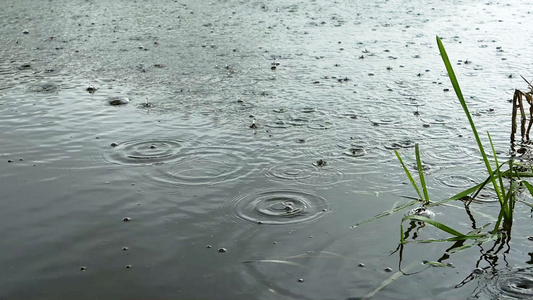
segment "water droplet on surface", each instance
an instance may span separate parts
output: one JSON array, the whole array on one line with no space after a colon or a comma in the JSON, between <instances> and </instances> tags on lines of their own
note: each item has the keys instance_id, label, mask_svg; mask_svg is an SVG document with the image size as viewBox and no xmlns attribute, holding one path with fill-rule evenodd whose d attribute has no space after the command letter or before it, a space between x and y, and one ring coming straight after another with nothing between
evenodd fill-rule
<instances>
[{"instance_id":1,"label":"water droplet on surface","mask_svg":"<svg viewBox=\"0 0 533 300\"><path fill-rule=\"evenodd\" d=\"M115 97L107 100L110 105L116 106L128 104L130 101L130 99L126 97Z\"/></svg>"},{"instance_id":2,"label":"water droplet on surface","mask_svg":"<svg viewBox=\"0 0 533 300\"><path fill-rule=\"evenodd\" d=\"M98 89L99 88L92 86L90 86L86 88L86 91L90 93L90 94L94 94Z\"/></svg>"},{"instance_id":3,"label":"water droplet on surface","mask_svg":"<svg viewBox=\"0 0 533 300\"><path fill-rule=\"evenodd\" d=\"M181 152L183 146L181 141L177 140L169 140L162 139L160 140L132 141L127 141L120 143L114 142L110 144L114 149L113 151L105 152L104 155L104 159L112 163L119 164L153 164L173 161L175 159L179 158L178 154Z\"/></svg>"},{"instance_id":4,"label":"water droplet on surface","mask_svg":"<svg viewBox=\"0 0 533 300\"><path fill-rule=\"evenodd\" d=\"M327 208L329 204L326 200L318 196L297 191L271 191L258 194L249 194L243 195L225 204L232 210L232 214L241 219L247 220L259 224L265 224L278 225L305 222L320 218L325 215L322 210Z\"/></svg>"},{"instance_id":5,"label":"water droplet on surface","mask_svg":"<svg viewBox=\"0 0 533 300\"><path fill-rule=\"evenodd\" d=\"M477 289L479 297L479 290L488 297L481 297L484 299L533 299L533 268L514 268L516 269L507 268L505 269L488 271L479 276L479 282L478 280L479 288Z\"/></svg>"}]
</instances>

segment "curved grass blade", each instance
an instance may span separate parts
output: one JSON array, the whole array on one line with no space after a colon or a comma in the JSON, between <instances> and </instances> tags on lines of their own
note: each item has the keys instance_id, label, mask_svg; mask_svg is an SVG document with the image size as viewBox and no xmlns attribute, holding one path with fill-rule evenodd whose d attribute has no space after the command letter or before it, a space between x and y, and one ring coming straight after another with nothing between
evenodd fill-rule
<instances>
[{"instance_id":1,"label":"curved grass blade","mask_svg":"<svg viewBox=\"0 0 533 300\"><path fill-rule=\"evenodd\" d=\"M410 243L423 243L455 241L464 240L485 238L487 237L487 233L477 233L474 231L467 234L463 234L451 228L446 225L431 219L422 216L416 215L410 215L402 218L401 231L401 244ZM443 239L434 239L418 241L413 241L405 242L403 234L403 222L406 220L411 220L424 222L452 235L455 237Z\"/></svg>"},{"instance_id":2,"label":"curved grass blade","mask_svg":"<svg viewBox=\"0 0 533 300\"><path fill-rule=\"evenodd\" d=\"M452 235L459 237L463 237L467 236L451 228L446 225L436 221L423 216L415 215L409 215L402 218L402 223L407 220L420 221L431 225L435 227Z\"/></svg>"},{"instance_id":3,"label":"curved grass blade","mask_svg":"<svg viewBox=\"0 0 533 300\"><path fill-rule=\"evenodd\" d=\"M404 163L399 154L397 150L394 150L394 151L406 174L409 180L413 186L417 193L419 197L419 199L424 199L419 189L410 172Z\"/></svg>"},{"instance_id":4,"label":"curved grass blade","mask_svg":"<svg viewBox=\"0 0 533 300\"><path fill-rule=\"evenodd\" d=\"M439 50L451 82L454 88L457 97L460 102L462 107L469 122L472 131L475 137L479 150L481 154L487 170L490 176L495 190L499 200L500 204L503 204L503 199L496 182L493 176L492 168L483 147L482 143L465 100L464 99L463 95L451 64L441 39L437 36L436 38Z\"/></svg>"},{"instance_id":5,"label":"curved grass blade","mask_svg":"<svg viewBox=\"0 0 533 300\"><path fill-rule=\"evenodd\" d=\"M361 225L372 222L381 218L392 214L402 210L419 202L418 200L411 200L411 201L387 211L385 211L373 217L360 222L350 227L351 228L355 228Z\"/></svg>"},{"instance_id":6,"label":"curved grass blade","mask_svg":"<svg viewBox=\"0 0 533 300\"><path fill-rule=\"evenodd\" d=\"M522 182L526 187L532 196L533 196L533 187L530 183L526 181L522 181Z\"/></svg>"},{"instance_id":7,"label":"curved grass blade","mask_svg":"<svg viewBox=\"0 0 533 300\"><path fill-rule=\"evenodd\" d=\"M415 151L417 166L418 171L419 175L419 178L423 191L425 199L424 197L423 199L425 203L429 203L430 202L428 193L427 189L423 172L423 166L420 157L419 147L418 143L416 144L415 145Z\"/></svg>"},{"instance_id":8,"label":"curved grass blade","mask_svg":"<svg viewBox=\"0 0 533 300\"><path fill-rule=\"evenodd\" d=\"M456 253L463 250L470 248L473 246L480 245L484 243L490 241L495 240L500 236L497 234L485 234L485 235L477 239L473 242L462 246L447 250L447 253L450 254Z\"/></svg>"},{"instance_id":9,"label":"curved grass blade","mask_svg":"<svg viewBox=\"0 0 533 300\"><path fill-rule=\"evenodd\" d=\"M404 272L407 272L416 266L420 264L421 263L415 261L408 265L407 267L403 268L403 273L402 271L398 271L396 272L384 281L378 286L374 289L365 295L361 300L368 300L375 296L378 292L399 278L403 275L404 275Z\"/></svg>"},{"instance_id":10,"label":"curved grass blade","mask_svg":"<svg viewBox=\"0 0 533 300\"><path fill-rule=\"evenodd\" d=\"M450 201L457 200L462 200L464 199L471 194L480 190L485 186L488 181L486 181L483 183L478 184L459 193L447 199L436 202L434 202L428 205L429 206L436 206Z\"/></svg>"},{"instance_id":11,"label":"curved grass blade","mask_svg":"<svg viewBox=\"0 0 533 300\"><path fill-rule=\"evenodd\" d=\"M501 167L498 162L498 160L494 146L489 132L487 132L487 134L490 144L494 158L496 167L496 172L499 173L500 173L500 169ZM499 176L499 181L503 198L506 198L505 190L504 187L503 180L501 176ZM511 166L511 171L512 169L512 159L510 162Z\"/></svg>"},{"instance_id":12,"label":"curved grass blade","mask_svg":"<svg viewBox=\"0 0 533 300\"><path fill-rule=\"evenodd\" d=\"M454 268L456 267L449 263L445 263L433 261L424 261L423 263L424 265L428 265L434 267L452 268Z\"/></svg>"}]
</instances>

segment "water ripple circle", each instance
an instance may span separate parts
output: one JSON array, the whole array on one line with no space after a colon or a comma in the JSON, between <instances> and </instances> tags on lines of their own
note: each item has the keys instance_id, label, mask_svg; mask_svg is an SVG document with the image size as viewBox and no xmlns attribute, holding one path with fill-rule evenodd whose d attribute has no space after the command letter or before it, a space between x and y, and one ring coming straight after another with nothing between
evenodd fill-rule
<instances>
[{"instance_id":1,"label":"water ripple circle","mask_svg":"<svg viewBox=\"0 0 533 300\"><path fill-rule=\"evenodd\" d=\"M444 187L459 188L468 188L473 186L479 183L481 181L478 181L467 174L461 174L461 170L457 169L441 169L436 171L433 175L437 182Z\"/></svg>"},{"instance_id":2,"label":"water ripple circle","mask_svg":"<svg viewBox=\"0 0 533 300\"><path fill-rule=\"evenodd\" d=\"M492 273L480 279L480 285L484 293L488 295L490 299L533 299L533 268L519 268L517 269L509 269L501 270L495 273Z\"/></svg>"},{"instance_id":3,"label":"water ripple circle","mask_svg":"<svg viewBox=\"0 0 533 300\"><path fill-rule=\"evenodd\" d=\"M160 139L158 140L134 141L129 141L110 145L111 150L105 153L105 160L117 164L135 165L154 164L159 164L168 162L177 159L182 148L182 141L178 140L168 140Z\"/></svg>"},{"instance_id":4,"label":"water ripple circle","mask_svg":"<svg viewBox=\"0 0 533 300\"><path fill-rule=\"evenodd\" d=\"M203 148L182 152L175 163L156 168L151 173L151 178L158 182L168 186L172 186L177 183L191 185L211 184L238 179L248 174L254 169L249 167L244 158L246 155L242 150L223 147L207 147Z\"/></svg>"},{"instance_id":5,"label":"water ripple circle","mask_svg":"<svg viewBox=\"0 0 533 300\"><path fill-rule=\"evenodd\" d=\"M256 194L247 194L241 195L231 201L226 205L231 205L232 215L239 219L249 221L255 223L279 225L308 222L321 218L329 211L330 205L328 201L321 197L303 192L292 190L268 191Z\"/></svg>"},{"instance_id":6,"label":"water ripple circle","mask_svg":"<svg viewBox=\"0 0 533 300\"><path fill-rule=\"evenodd\" d=\"M283 180L303 180L313 176L317 173L318 167L311 164L288 163L274 166L268 169L266 175L271 178Z\"/></svg>"},{"instance_id":7,"label":"water ripple circle","mask_svg":"<svg viewBox=\"0 0 533 300\"><path fill-rule=\"evenodd\" d=\"M266 170L266 175L270 178L281 181L293 180L303 184L307 184L317 186L323 186L332 185L340 182L345 178L345 174L342 171L335 169L331 166L327 166L322 167L312 163L285 163L276 165Z\"/></svg>"}]
</instances>

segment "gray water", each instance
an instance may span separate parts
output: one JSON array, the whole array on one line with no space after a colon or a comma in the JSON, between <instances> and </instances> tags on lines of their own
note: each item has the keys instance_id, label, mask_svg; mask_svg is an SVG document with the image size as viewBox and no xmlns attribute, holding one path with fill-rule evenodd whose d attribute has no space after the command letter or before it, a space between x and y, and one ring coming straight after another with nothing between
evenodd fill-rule
<instances>
[{"instance_id":1,"label":"gray water","mask_svg":"<svg viewBox=\"0 0 533 300\"><path fill-rule=\"evenodd\" d=\"M394 155L396 149L410 166L414 166L414 145L419 142L433 200L443 199L484 179L485 174L464 114L454 95L436 46L435 35L442 37L480 132L490 131L501 159L508 157L511 107L509 103L515 88L528 88L519 75L532 78L531 1L370 1L132 1L3 1L0 13L0 140L1 195L0 200L0 299L355 299L364 297L399 270L399 253L392 254L399 242L400 213L352 228L355 224L407 201L403 196L416 196ZM489 243L462 251L445 260L456 268L423 268L422 260L437 261L452 243L408 244L403 252L402 267L415 262L414 275L401 276L375 294L377 299L443 299L476 297L485 300L501 294L514 300L530 296L532 242L528 240L530 216L528 209L517 205L513 235L506 251L494 251ZM473 228L460 203L435 208L436 218L466 233ZM488 191L485 202L471 205L479 225L494 221L498 205ZM429 226L417 229L420 239L448 237L443 233ZM129 97L130 103L113 107L108 102L115 97ZM99 88L93 95L87 91L89 85ZM473 272L477 267L487 270L480 274Z\"/></svg>"}]
</instances>

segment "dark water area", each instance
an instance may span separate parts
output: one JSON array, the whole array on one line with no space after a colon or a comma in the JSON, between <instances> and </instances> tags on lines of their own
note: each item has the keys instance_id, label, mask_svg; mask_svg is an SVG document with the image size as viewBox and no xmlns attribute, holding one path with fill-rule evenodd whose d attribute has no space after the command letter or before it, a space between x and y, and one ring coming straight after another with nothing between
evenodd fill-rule
<instances>
[{"instance_id":1,"label":"dark water area","mask_svg":"<svg viewBox=\"0 0 533 300\"><path fill-rule=\"evenodd\" d=\"M190 1L23 0L2 2L0 13L0 178L0 299L362 299L399 271L398 243L401 212L358 227L353 225L408 201L403 196L416 196L393 152L397 149L409 166L414 166L414 145L419 143L426 170L432 199L444 199L483 180L486 176L476 145L438 53L434 36L442 37L480 132L490 131L500 158L508 157L513 89L528 89L521 77L532 78L531 2L437 1ZM427 267L422 261L435 261L447 253L448 243L410 244L404 248L402 266L416 264L409 274L386 284L373 299L525 299L532 296L532 247L529 209L516 210L513 236L506 251L496 252L487 243L449 256L454 268ZM435 218L467 233L472 225L460 202L434 208ZM472 204L472 211L481 224L495 221L498 206L488 190L485 202ZM428 226L416 229L421 238L447 238L444 233Z\"/></svg>"}]
</instances>

